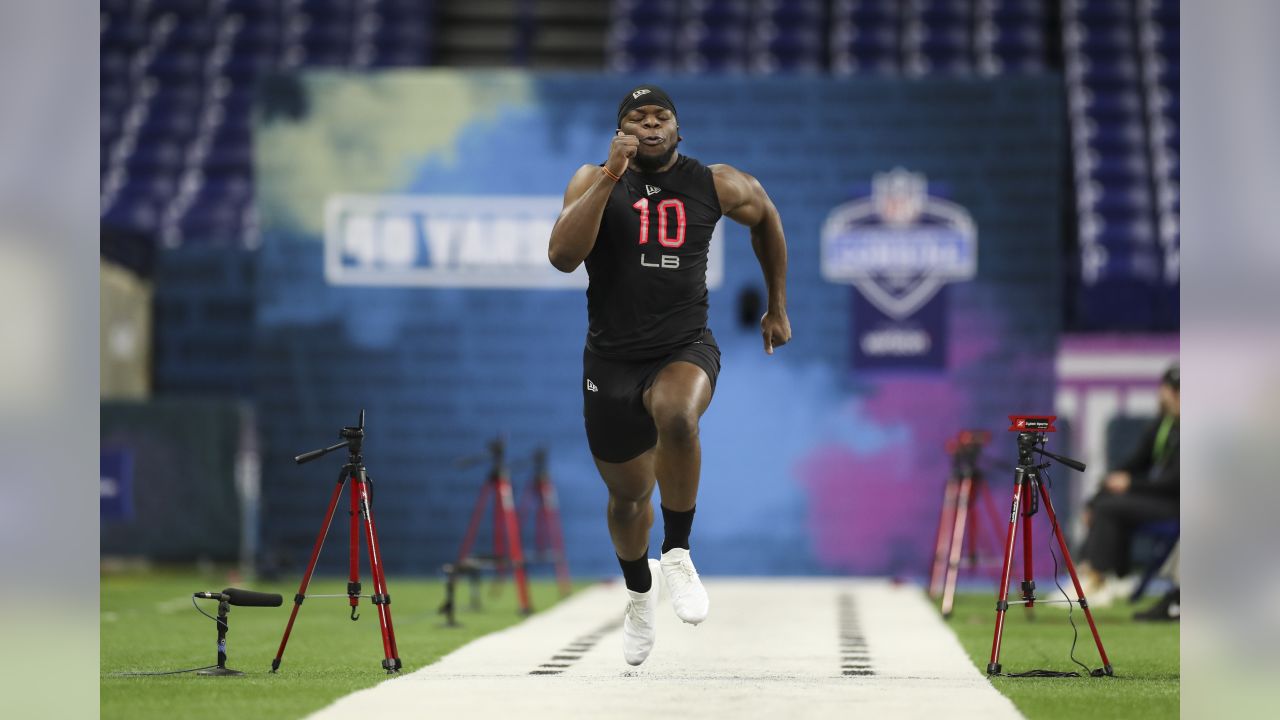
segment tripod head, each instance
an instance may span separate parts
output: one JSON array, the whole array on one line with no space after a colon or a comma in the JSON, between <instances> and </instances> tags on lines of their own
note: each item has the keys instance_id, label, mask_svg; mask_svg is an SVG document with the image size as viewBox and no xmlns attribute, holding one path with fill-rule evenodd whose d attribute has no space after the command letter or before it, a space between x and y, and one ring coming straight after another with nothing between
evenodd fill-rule
<instances>
[{"instance_id":1,"label":"tripod head","mask_svg":"<svg viewBox=\"0 0 1280 720\"><path fill-rule=\"evenodd\" d=\"M489 467L491 477L508 474L513 471L521 470L532 462L536 463L536 452L533 458L514 461L507 461L507 442L505 436L499 435L486 444L487 452L458 458L454 461L453 466L457 469L467 469L487 463Z\"/></svg>"},{"instance_id":2,"label":"tripod head","mask_svg":"<svg viewBox=\"0 0 1280 720\"><path fill-rule=\"evenodd\" d=\"M980 473L980 456L985 446L990 440L990 432L983 430L962 430L954 438L948 441L946 447L947 451L952 457L953 473L958 477L969 475L976 475Z\"/></svg>"},{"instance_id":3,"label":"tripod head","mask_svg":"<svg viewBox=\"0 0 1280 720\"><path fill-rule=\"evenodd\" d=\"M363 438L364 438L365 410L361 409L357 426L344 426L339 432L339 437L343 438L342 442L295 456L295 462L300 465L316 459L332 451L345 447L349 449L349 458L351 462L356 463L360 461Z\"/></svg>"},{"instance_id":4,"label":"tripod head","mask_svg":"<svg viewBox=\"0 0 1280 720\"><path fill-rule=\"evenodd\" d=\"M501 435L497 435L488 445L490 455L492 459L492 467L495 473L501 472L505 468L506 446L505 438Z\"/></svg>"},{"instance_id":5,"label":"tripod head","mask_svg":"<svg viewBox=\"0 0 1280 720\"><path fill-rule=\"evenodd\" d=\"M1018 466L1029 466L1034 465L1033 453L1055 460L1072 469L1082 472L1086 469L1086 464L1074 459L1047 451L1043 448L1047 441L1046 432L1057 432L1053 424L1057 416L1009 415L1011 423L1009 430L1018 432L1017 443L1019 454Z\"/></svg>"}]
</instances>

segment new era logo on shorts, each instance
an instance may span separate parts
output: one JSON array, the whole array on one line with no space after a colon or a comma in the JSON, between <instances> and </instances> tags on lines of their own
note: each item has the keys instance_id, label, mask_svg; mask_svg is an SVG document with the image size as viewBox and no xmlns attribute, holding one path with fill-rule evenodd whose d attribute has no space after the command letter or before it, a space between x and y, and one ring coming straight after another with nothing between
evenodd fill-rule
<instances>
[{"instance_id":1,"label":"new era logo on shorts","mask_svg":"<svg viewBox=\"0 0 1280 720\"><path fill-rule=\"evenodd\" d=\"M586 379L586 387L588 391L594 392L598 392L598 388L590 379Z\"/></svg>"}]
</instances>

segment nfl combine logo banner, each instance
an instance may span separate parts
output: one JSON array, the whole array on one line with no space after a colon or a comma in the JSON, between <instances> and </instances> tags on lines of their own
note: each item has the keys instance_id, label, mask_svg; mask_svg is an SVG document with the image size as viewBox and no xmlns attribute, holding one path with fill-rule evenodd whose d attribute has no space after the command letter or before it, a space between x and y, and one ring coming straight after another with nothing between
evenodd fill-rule
<instances>
[{"instance_id":1,"label":"nfl combine logo banner","mask_svg":"<svg viewBox=\"0 0 1280 720\"><path fill-rule=\"evenodd\" d=\"M977 232L969 211L954 202L929 194L926 175L899 168L873 176L870 194L834 207L825 220L821 234L821 274L829 282L851 284L856 288L853 317L853 358L855 367L943 369L946 361L946 306L943 288L949 283L974 279L977 269Z\"/></svg>"}]
</instances>

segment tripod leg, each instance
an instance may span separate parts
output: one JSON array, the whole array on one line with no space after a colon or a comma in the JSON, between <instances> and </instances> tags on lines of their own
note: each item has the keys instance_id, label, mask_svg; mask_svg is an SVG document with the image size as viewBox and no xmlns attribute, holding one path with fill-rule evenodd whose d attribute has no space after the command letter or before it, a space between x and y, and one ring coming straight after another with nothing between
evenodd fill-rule
<instances>
[{"instance_id":1,"label":"tripod leg","mask_svg":"<svg viewBox=\"0 0 1280 720\"><path fill-rule=\"evenodd\" d=\"M331 497L322 526L317 536L309 561L294 599L294 604L275 657L272 662L272 672L277 672L300 607L305 598L305 594L329 529L344 485L346 481L349 468L343 467Z\"/></svg>"},{"instance_id":2,"label":"tripod leg","mask_svg":"<svg viewBox=\"0 0 1280 720\"><path fill-rule=\"evenodd\" d=\"M359 514L360 502L359 497L358 482L352 482L350 489L350 508L349 512L350 520L349 549L349 581L347 589L351 611L350 617L353 622L358 619L357 609L361 592L361 585L359 573L359 541L360 531L359 524L360 518Z\"/></svg>"},{"instance_id":3,"label":"tripod leg","mask_svg":"<svg viewBox=\"0 0 1280 720\"><path fill-rule=\"evenodd\" d=\"M361 515L363 519L368 549L371 578L374 588L372 601L377 610L384 648L384 660L382 665L389 675L402 669L395 639L390 606L391 600L387 587L378 544L372 508L368 492L367 477L365 471L362 467L356 477Z\"/></svg>"},{"instance_id":4,"label":"tripod leg","mask_svg":"<svg viewBox=\"0 0 1280 720\"><path fill-rule=\"evenodd\" d=\"M1023 525L1023 554L1024 580L1021 585L1022 599L1026 601L1024 607L1029 610L1034 607L1035 595L1034 571L1033 566L1033 538L1031 517L1034 504L1034 486L1029 483L1026 489L1027 499L1024 509L1025 515L1025 521Z\"/></svg>"},{"instance_id":5,"label":"tripod leg","mask_svg":"<svg viewBox=\"0 0 1280 720\"><path fill-rule=\"evenodd\" d=\"M527 615L532 612L517 517L515 513L511 487L507 477L499 475L498 497L501 513L495 517L495 524L501 522L505 527L504 533L506 540L505 555L510 558L516 582L520 612Z\"/></svg>"},{"instance_id":6,"label":"tripod leg","mask_svg":"<svg viewBox=\"0 0 1280 720\"><path fill-rule=\"evenodd\" d=\"M541 494L541 515L544 520L556 566L556 570L559 588L562 596L566 597L571 593L572 589L567 559L565 552L558 509L558 499L553 485L548 480L543 483Z\"/></svg>"},{"instance_id":7,"label":"tripod leg","mask_svg":"<svg viewBox=\"0 0 1280 720\"><path fill-rule=\"evenodd\" d=\"M456 603L456 589L458 570L456 566L450 565L446 565L446 597L444 602L438 612L446 617L444 624L449 627L458 627L455 614Z\"/></svg>"},{"instance_id":8,"label":"tripod leg","mask_svg":"<svg viewBox=\"0 0 1280 720\"><path fill-rule=\"evenodd\" d=\"M1025 481L1023 475L1023 471L1020 467L1016 472L1015 485L1005 546L1003 563L996 607L996 619L991 653L987 670L988 675L1001 673L1001 666L999 662L1000 648L1005 617L1008 606L1007 597L1016 535L1019 506Z\"/></svg>"},{"instance_id":9,"label":"tripod leg","mask_svg":"<svg viewBox=\"0 0 1280 720\"><path fill-rule=\"evenodd\" d=\"M540 515L541 511L540 503L541 499L539 482L536 476L533 481L528 485L520 495L515 507L516 516L522 527L531 519L534 530L533 539L533 547L535 553L543 551L543 529Z\"/></svg>"},{"instance_id":10,"label":"tripod leg","mask_svg":"<svg viewBox=\"0 0 1280 720\"><path fill-rule=\"evenodd\" d=\"M547 491L540 482L536 487L534 493L534 553L544 557L552 551L545 495Z\"/></svg>"},{"instance_id":11,"label":"tripod leg","mask_svg":"<svg viewBox=\"0 0 1280 720\"><path fill-rule=\"evenodd\" d=\"M957 491L957 483L954 477L949 476L944 491L944 497L935 538L933 559L931 564L929 584L929 596L936 599L941 594L948 548L945 543L950 536L954 522L954 509Z\"/></svg>"},{"instance_id":12,"label":"tripod leg","mask_svg":"<svg viewBox=\"0 0 1280 720\"><path fill-rule=\"evenodd\" d=\"M1103 664L1102 673L1109 676L1114 674L1113 669L1102 643L1097 627L1083 592L1076 570L1060 527L1048 493L1045 487L1041 483L1040 488L1040 495L1064 559L1079 600L1079 604L1086 618Z\"/></svg>"},{"instance_id":13,"label":"tripod leg","mask_svg":"<svg viewBox=\"0 0 1280 720\"><path fill-rule=\"evenodd\" d=\"M494 498L493 531L494 535L493 550L495 558L495 576L493 590L495 597L500 587L500 581L505 575L511 558L507 550L507 544L505 536L505 521L504 512L506 506L503 495L503 478L499 476L491 481L494 487Z\"/></svg>"},{"instance_id":14,"label":"tripod leg","mask_svg":"<svg viewBox=\"0 0 1280 720\"><path fill-rule=\"evenodd\" d=\"M941 610L944 617L950 617L953 607L955 590L963 547L966 524L972 489L972 478L967 475L961 479L957 495L957 506L952 533L949 558L944 586Z\"/></svg>"},{"instance_id":15,"label":"tripod leg","mask_svg":"<svg viewBox=\"0 0 1280 720\"><path fill-rule=\"evenodd\" d=\"M473 511L456 564L461 567L465 559L470 555L480 523L490 489L488 481L482 487L481 492Z\"/></svg>"},{"instance_id":16,"label":"tripod leg","mask_svg":"<svg viewBox=\"0 0 1280 720\"><path fill-rule=\"evenodd\" d=\"M500 476L494 475L489 481L492 487L493 506L492 523L493 541L492 550L494 558L494 573L490 589L490 595L493 600L500 596L510 560L505 535L505 522L501 480Z\"/></svg>"},{"instance_id":17,"label":"tripod leg","mask_svg":"<svg viewBox=\"0 0 1280 720\"><path fill-rule=\"evenodd\" d=\"M976 481L972 485L969 497L969 512L971 516L970 521L966 522L966 534L965 539L968 561L967 567L971 571L979 566L979 549L982 541L981 524L977 508L977 501L978 485Z\"/></svg>"}]
</instances>

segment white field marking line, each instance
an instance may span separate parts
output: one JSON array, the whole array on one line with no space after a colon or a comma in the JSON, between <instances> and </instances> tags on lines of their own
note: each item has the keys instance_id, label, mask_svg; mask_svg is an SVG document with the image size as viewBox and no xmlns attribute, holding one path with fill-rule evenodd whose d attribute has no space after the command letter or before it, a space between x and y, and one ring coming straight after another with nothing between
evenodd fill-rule
<instances>
[{"instance_id":1,"label":"white field marking line","mask_svg":"<svg viewBox=\"0 0 1280 720\"><path fill-rule=\"evenodd\" d=\"M626 665L621 656L621 630L614 626L625 608L621 584L595 586L513 627L476 640L426 668L344 697L310 717L322 720L346 719L355 714L393 718L425 716L538 720L691 717L719 720L873 717L963 720L1022 718L1011 702L992 687L918 588L892 585L886 581L818 578L705 579L712 604L708 620L696 627L679 622L665 597L661 603L654 652L639 668ZM554 675L530 675L545 664L562 665ZM844 675L850 667L872 675ZM570 655L572 659L552 661L554 655Z\"/></svg>"}]
</instances>

